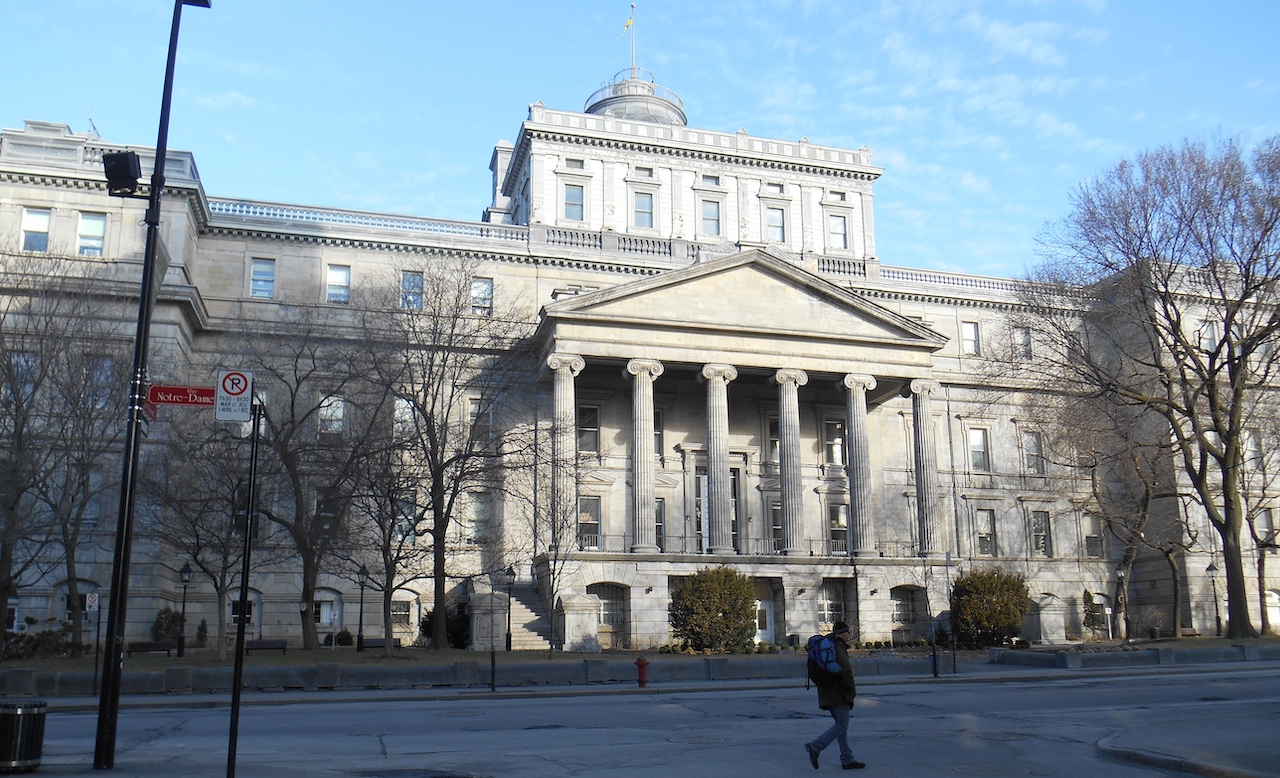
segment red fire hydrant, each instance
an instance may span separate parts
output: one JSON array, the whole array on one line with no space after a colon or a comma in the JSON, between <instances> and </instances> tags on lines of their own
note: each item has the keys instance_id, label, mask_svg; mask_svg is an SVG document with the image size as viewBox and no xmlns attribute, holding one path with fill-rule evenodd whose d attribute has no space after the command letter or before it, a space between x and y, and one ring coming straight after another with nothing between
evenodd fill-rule
<instances>
[{"instance_id":1,"label":"red fire hydrant","mask_svg":"<svg viewBox=\"0 0 1280 778\"><path fill-rule=\"evenodd\" d=\"M647 688L647 683L648 679L647 674L648 667L650 663L642 657L640 657L635 661L638 671L638 686L641 688Z\"/></svg>"}]
</instances>

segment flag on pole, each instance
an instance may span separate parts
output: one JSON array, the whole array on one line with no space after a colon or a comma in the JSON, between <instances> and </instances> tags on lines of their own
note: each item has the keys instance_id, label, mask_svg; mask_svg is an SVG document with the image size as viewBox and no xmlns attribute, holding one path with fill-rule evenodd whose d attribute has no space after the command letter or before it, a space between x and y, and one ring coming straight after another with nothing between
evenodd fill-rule
<instances>
[{"instance_id":1,"label":"flag on pole","mask_svg":"<svg viewBox=\"0 0 1280 778\"><path fill-rule=\"evenodd\" d=\"M632 25L635 19L629 19L624 26L622 33L625 36L628 30Z\"/></svg>"}]
</instances>

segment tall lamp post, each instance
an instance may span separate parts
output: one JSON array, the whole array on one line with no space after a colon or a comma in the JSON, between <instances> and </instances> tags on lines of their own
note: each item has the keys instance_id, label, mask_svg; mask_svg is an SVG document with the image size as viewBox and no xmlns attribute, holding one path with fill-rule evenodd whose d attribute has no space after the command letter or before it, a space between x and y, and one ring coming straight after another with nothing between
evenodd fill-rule
<instances>
[{"instance_id":1,"label":"tall lamp post","mask_svg":"<svg viewBox=\"0 0 1280 778\"><path fill-rule=\"evenodd\" d=\"M100 696L94 758L94 770L112 769L114 764L124 652L137 472L139 460L143 404L146 397L149 338L154 290L161 279L156 278L160 238L159 227L173 83L182 7L186 5L209 8L211 0L175 0L163 87L154 165L144 220L147 224L127 420L123 450L121 484L111 581L107 639L107 653ZM104 170L107 175L109 192L131 196L137 187L137 174L130 183L127 177L140 171L136 155L129 159L127 151L110 162L104 157Z\"/></svg>"},{"instance_id":2,"label":"tall lamp post","mask_svg":"<svg viewBox=\"0 0 1280 778\"><path fill-rule=\"evenodd\" d=\"M182 584L182 602L180 620L180 626L178 640L177 654L180 659L184 656L185 644L185 614L188 588L193 575L193 571L188 561L184 563L183 567L179 570L180 580Z\"/></svg>"},{"instance_id":3,"label":"tall lamp post","mask_svg":"<svg viewBox=\"0 0 1280 778\"><path fill-rule=\"evenodd\" d=\"M1222 633L1222 625L1219 600L1216 585L1216 574L1219 569L1211 558L1210 564L1206 567L1206 572L1210 578L1214 604L1216 637L1221 637Z\"/></svg>"},{"instance_id":4,"label":"tall lamp post","mask_svg":"<svg viewBox=\"0 0 1280 778\"><path fill-rule=\"evenodd\" d=\"M1125 568L1123 562L1116 570L1118 594L1117 601L1121 609L1123 615L1124 631L1124 638L1127 642L1131 638L1130 621L1127 593Z\"/></svg>"},{"instance_id":5,"label":"tall lamp post","mask_svg":"<svg viewBox=\"0 0 1280 778\"><path fill-rule=\"evenodd\" d=\"M509 565L507 569L502 573L502 578L505 583L508 596L506 610L507 622L505 640L505 651L512 652L511 606L512 590L516 578L516 574L513 567Z\"/></svg>"},{"instance_id":6,"label":"tall lamp post","mask_svg":"<svg viewBox=\"0 0 1280 778\"><path fill-rule=\"evenodd\" d=\"M364 649L363 626L363 605L364 591L368 577L368 572L366 567L362 564L358 571L358 576L360 591L359 618L358 628L356 642L356 651L361 653Z\"/></svg>"}]
</instances>

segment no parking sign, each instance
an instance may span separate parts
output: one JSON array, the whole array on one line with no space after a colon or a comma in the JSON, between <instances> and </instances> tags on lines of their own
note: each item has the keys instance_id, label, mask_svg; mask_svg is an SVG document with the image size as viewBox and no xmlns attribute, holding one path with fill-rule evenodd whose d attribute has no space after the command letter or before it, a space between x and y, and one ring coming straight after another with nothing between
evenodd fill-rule
<instances>
[{"instance_id":1,"label":"no parking sign","mask_svg":"<svg viewBox=\"0 0 1280 778\"><path fill-rule=\"evenodd\" d=\"M248 422L252 420L252 395L253 373L247 371L223 370L218 373L215 398L215 419L219 421Z\"/></svg>"}]
</instances>

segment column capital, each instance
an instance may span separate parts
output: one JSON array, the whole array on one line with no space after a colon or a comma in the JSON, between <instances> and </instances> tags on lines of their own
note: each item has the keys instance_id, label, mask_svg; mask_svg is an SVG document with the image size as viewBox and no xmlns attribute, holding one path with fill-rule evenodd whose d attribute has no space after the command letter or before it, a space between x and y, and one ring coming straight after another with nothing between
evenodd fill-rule
<instances>
[{"instance_id":1,"label":"column capital","mask_svg":"<svg viewBox=\"0 0 1280 778\"><path fill-rule=\"evenodd\" d=\"M655 379L663 374L665 369L662 363L656 360L642 359L632 359L627 364L625 370L624 375L638 376L643 373L647 373L651 379Z\"/></svg>"},{"instance_id":2,"label":"column capital","mask_svg":"<svg viewBox=\"0 0 1280 778\"><path fill-rule=\"evenodd\" d=\"M842 380L837 383L837 388L843 388L851 391L855 389L860 388L865 391L874 390L877 386L877 381L872 375L850 373L844 376Z\"/></svg>"},{"instance_id":3,"label":"column capital","mask_svg":"<svg viewBox=\"0 0 1280 778\"><path fill-rule=\"evenodd\" d=\"M572 354L560 353L553 353L548 358L546 363L548 368L554 371L559 371L567 369L574 378L585 368L585 360L580 356Z\"/></svg>"},{"instance_id":4,"label":"column capital","mask_svg":"<svg viewBox=\"0 0 1280 778\"><path fill-rule=\"evenodd\" d=\"M933 379L915 379L910 382L909 389L914 394L935 394L941 392L941 384L937 381Z\"/></svg>"},{"instance_id":5,"label":"column capital","mask_svg":"<svg viewBox=\"0 0 1280 778\"><path fill-rule=\"evenodd\" d=\"M738 373L735 367L731 365L721 364L706 364L701 371L701 377L707 380L718 379L722 379L726 384L734 380L738 377Z\"/></svg>"},{"instance_id":6,"label":"column capital","mask_svg":"<svg viewBox=\"0 0 1280 778\"><path fill-rule=\"evenodd\" d=\"M775 372L774 378L775 382L779 385L793 384L797 387L806 385L808 381L808 376L803 370L795 369L780 369Z\"/></svg>"}]
</instances>

